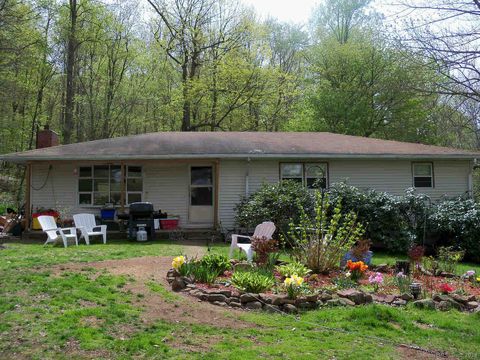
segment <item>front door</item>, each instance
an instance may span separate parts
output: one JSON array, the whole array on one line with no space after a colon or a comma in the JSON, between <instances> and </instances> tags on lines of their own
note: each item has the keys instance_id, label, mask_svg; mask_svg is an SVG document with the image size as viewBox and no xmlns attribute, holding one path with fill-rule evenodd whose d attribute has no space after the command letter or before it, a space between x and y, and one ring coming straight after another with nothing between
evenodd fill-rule
<instances>
[{"instance_id":1,"label":"front door","mask_svg":"<svg viewBox=\"0 0 480 360\"><path fill-rule=\"evenodd\" d=\"M205 224L212 225L214 220L214 191L213 170L213 166L190 166L190 185L189 222L192 223Z\"/></svg>"}]
</instances>

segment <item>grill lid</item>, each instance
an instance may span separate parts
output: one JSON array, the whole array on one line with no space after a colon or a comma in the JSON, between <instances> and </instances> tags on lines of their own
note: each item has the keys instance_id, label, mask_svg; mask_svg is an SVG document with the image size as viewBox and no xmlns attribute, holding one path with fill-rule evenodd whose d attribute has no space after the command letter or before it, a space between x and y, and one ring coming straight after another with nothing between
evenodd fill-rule
<instances>
[{"instance_id":1,"label":"grill lid","mask_svg":"<svg viewBox=\"0 0 480 360\"><path fill-rule=\"evenodd\" d=\"M134 202L136 203L131 203L129 206L129 210L130 214L134 215L143 214L149 215L154 212L153 204L148 202Z\"/></svg>"}]
</instances>

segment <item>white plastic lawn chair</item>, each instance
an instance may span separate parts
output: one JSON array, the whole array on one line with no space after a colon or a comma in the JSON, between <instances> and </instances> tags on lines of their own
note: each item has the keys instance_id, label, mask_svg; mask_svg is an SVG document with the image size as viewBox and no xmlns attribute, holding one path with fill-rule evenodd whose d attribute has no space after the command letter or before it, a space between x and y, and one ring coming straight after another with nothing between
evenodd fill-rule
<instances>
[{"instance_id":1,"label":"white plastic lawn chair","mask_svg":"<svg viewBox=\"0 0 480 360\"><path fill-rule=\"evenodd\" d=\"M241 235L235 234L231 234L232 238L229 256L232 257L234 250L237 248L244 251L247 256L247 260L251 262L253 259L253 252L251 243L238 243L238 238L245 238L251 241L253 237L266 237L267 239L271 239L276 228L273 222L263 222L257 226L252 236Z\"/></svg>"},{"instance_id":2,"label":"white plastic lawn chair","mask_svg":"<svg viewBox=\"0 0 480 360\"><path fill-rule=\"evenodd\" d=\"M91 236L102 236L104 245L106 244L107 238L107 225L96 225L95 218L93 214L77 214L73 216L75 226L81 231L81 235L85 240L86 244L89 245Z\"/></svg>"},{"instance_id":3,"label":"white plastic lawn chair","mask_svg":"<svg viewBox=\"0 0 480 360\"><path fill-rule=\"evenodd\" d=\"M67 247L69 239L74 239L76 245L78 246L78 242L77 235L75 227L67 228L58 228L58 227L53 216L39 216L38 219L42 229L47 235L47 239L44 245L51 243L55 243L59 239L63 240L64 247Z\"/></svg>"}]
</instances>

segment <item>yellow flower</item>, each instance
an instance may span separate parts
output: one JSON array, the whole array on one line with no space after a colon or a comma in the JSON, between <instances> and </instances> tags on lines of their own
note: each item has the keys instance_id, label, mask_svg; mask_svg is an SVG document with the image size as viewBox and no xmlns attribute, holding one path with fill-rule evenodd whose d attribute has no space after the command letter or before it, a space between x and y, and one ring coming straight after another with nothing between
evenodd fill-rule
<instances>
[{"instance_id":1,"label":"yellow flower","mask_svg":"<svg viewBox=\"0 0 480 360\"><path fill-rule=\"evenodd\" d=\"M175 257L172 262L172 267L177 270L182 266L185 262L186 261L184 256L177 256L179 257Z\"/></svg>"},{"instance_id":2,"label":"yellow flower","mask_svg":"<svg viewBox=\"0 0 480 360\"><path fill-rule=\"evenodd\" d=\"M475 279L477 280L475 281L480 282L480 276Z\"/></svg>"},{"instance_id":3,"label":"yellow flower","mask_svg":"<svg viewBox=\"0 0 480 360\"><path fill-rule=\"evenodd\" d=\"M302 285L304 281L304 279L294 274L290 277L285 279L284 282L285 286L290 287L288 286L295 285L298 287Z\"/></svg>"}]
</instances>

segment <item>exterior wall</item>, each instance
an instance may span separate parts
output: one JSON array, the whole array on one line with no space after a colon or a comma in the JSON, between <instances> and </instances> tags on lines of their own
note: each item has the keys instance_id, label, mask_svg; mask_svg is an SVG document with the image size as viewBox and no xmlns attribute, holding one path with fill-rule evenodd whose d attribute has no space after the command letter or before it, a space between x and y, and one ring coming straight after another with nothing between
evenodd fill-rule
<instances>
[{"instance_id":1,"label":"exterior wall","mask_svg":"<svg viewBox=\"0 0 480 360\"><path fill-rule=\"evenodd\" d=\"M234 225L235 206L247 192L253 193L264 183L274 183L279 181L279 160L220 160L219 165L219 194L218 205L219 219L224 229L232 229ZM372 188L398 195L403 194L405 189L412 186L412 178L411 161L401 160L328 160L329 184L342 181L363 189ZM32 164L31 195L31 203L34 210L39 207L57 209L67 216L81 212L99 214L99 207L84 207L78 205L76 163L54 163L47 179L49 165L45 163ZM163 163L145 162L143 166L144 172L143 199L153 203L156 210L166 211L171 215L180 216L180 226L188 226L189 182L189 163L183 162L167 164ZM451 196L463 195L469 188L470 161L433 161L435 188L418 190L428 195L435 201L444 195Z\"/></svg>"},{"instance_id":2,"label":"exterior wall","mask_svg":"<svg viewBox=\"0 0 480 360\"><path fill-rule=\"evenodd\" d=\"M412 169L412 161L406 160L327 160L328 166L328 183L344 182L362 189L374 189L387 192L396 195L402 195L406 189L413 186ZM264 183L274 183L279 181L279 166L282 161L274 160L252 160L249 166L247 161L233 161L225 160L220 162L220 196L219 217L224 228L230 229L234 227L234 207L246 193L245 179L248 172L248 192L253 193ZM418 191L427 194L434 202L444 196L453 197L463 195L469 188L470 161L451 160L449 161L434 161L434 189L419 189ZM289 160L288 162L302 161L311 162L312 160Z\"/></svg>"}]
</instances>

